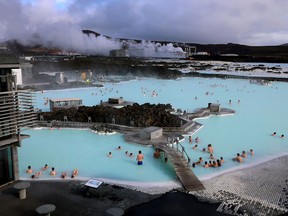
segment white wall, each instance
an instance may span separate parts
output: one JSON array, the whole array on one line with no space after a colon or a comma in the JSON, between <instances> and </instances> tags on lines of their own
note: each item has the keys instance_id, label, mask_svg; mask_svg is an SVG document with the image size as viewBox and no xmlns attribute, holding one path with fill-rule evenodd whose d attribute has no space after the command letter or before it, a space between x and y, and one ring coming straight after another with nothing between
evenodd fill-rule
<instances>
[{"instance_id":1,"label":"white wall","mask_svg":"<svg viewBox=\"0 0 288 216\"><path fill-rule=\"evenodd\" d=\"M22 70L20 69L12 69L12 74L15 75L16 75L16 85L22 85Z\"/></svg>"}]
</instances>

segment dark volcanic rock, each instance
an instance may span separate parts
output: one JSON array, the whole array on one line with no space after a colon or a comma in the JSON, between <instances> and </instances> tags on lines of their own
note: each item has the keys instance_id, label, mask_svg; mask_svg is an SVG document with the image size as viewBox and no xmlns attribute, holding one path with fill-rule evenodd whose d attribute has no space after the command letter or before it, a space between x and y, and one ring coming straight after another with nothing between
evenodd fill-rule
<instances>
[{"instance_id":1,"label":"dark volcanic rock","mask_svg":"<svg viewBox=\"0 0 288 216\"><path fill-rule=\"evenodd\" d=\"M180 127L181 120L176 116L169 113L172 109L171 104L156 104L158 105L146 103L142 105L136 104L131 106L127 106L120 109L114 108L112 107L99 105L90 107L84 106L79 107L78 109L74 108L56 110L49 112L38 113L43 116L45 120L49 121L56 120L62 121L64 118L64 116L67 116L68 120L74 122L87 122L88 117L91 117L91 122L111 123L113 118L115 119L115 123L117 124L130 126L130 122L133 121L135 127L147 127L151 126L166 127Z\"/></svg>"}]
</instances>

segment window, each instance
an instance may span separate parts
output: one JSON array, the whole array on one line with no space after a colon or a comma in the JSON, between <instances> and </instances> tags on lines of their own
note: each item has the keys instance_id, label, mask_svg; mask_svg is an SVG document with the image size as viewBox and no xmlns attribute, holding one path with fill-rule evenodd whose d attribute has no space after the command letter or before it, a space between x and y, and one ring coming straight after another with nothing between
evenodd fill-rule
<instances>
[{"instance_id":1,"label":"window","mask_svg":"<svg viewBox=\"0 0 288 216\"><path fill-rule=\"evenodd\" d=\"M0 148L0 185L8 182L13 180L14 178L13 166L13 162L12 147L7 147L5 148Z\"/></svg>"}]
</instances>

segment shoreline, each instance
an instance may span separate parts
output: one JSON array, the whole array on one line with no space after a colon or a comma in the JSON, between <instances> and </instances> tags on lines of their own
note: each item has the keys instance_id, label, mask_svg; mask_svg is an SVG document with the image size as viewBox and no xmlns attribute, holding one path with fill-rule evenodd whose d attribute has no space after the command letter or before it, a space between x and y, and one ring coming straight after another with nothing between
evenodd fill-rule
<instances>
[{"instance_id":1,"label":"shoreline","mask_svg":"<svg viewBox=\"0 0 288 216\"><path fill-rule=\"evenodd\" d=\"M33 194L32 199L29 193L30 201L39 203L39 196L45 197L47 203L51 202L51 197L47 195L47 191L54 193L53 201L57 206L57 211L61 211L60 207L64 199L66 203L70 203L77 198L77 202L87 206L87 202L91 202L91 206L96 207L99 215L104 215L105 210L110 208L109 204L113 202L113 206L120 206L127 211L132 207L137 209L141 212L141 206L151 209L153 200L158 201L156 209L163 208L167 205L172 205L171 201L167 200L165 197L169 196L169 199L175 198L172 202L177 202L186 213L190 213L194 209L187 206L198 204L196 212L204 212L206 208L211 210L210 215L282 215L288 212L288 207L287 203L288 199L287 192L288 194L288 168L286 164L288 164L288 155L286 155L252 167L224 174L220 176L207 180L203 181L206 190L187 193L180 189L168 188L170 190L165 190L157 185L151 189L156 189L159 193L149 194L149 191L142 191L140 187L129 187L104 181L104 186L100 192L92 190L88 191L84 189L84 182L77 178L72 181L69 177L63 181L59 180L50 181L28 180L35 183L30 189L30 193ZM2 196L3 202L11 203L9 196ZM122 198L119 204L119 200L108 200L110 196ZM15 201L15 197L12 197L14 206L23 203ZM11 211L9 204L1 211ZM199 208L201 204L205 204L205 208ZM90 199L101 196L103 199ZM190 200L191 197L195 197L194 201ZM66 208L71 210L70 204ZM68 194L66 195L63 199L63 194ZM8 184L4 189L10 186ZM176 213L170 215L179 215ZM28 207L29 208L34 210L34 208Z\"/></svg>"},{"instance_id":2,"label":"shoreline","mask_svg":"<svg viewBox=\"0 0 288 216\"><path fill-rule=\"evenodd\" d=\"M239 201L243 201L241 205L251 205L251 209L258 210L255 205L262 205L260 211L265 212L265 208L269 208L276 209L284 213L288 213L288 207L287 203L288 199L287 193L288 179L287 175L288 171L287 162L288 164L288 155L286 155L257 165L255 166L231 172L206 180L202 181L206 189L205 191L190 192L202 200L218 200L222 201L224 206L233 203L240 206Z\"/></svg>"},{"instance_id":3,"label":"shoreline","mask_svg":"<svg viewBox=\"0 0 288 216\"><path fill-rule=\"evenodd\" d=\"M172 189L183 189L181 183L178 181L170 180L172 181L158 182L149 182L147 183L143 182L131 181L112 179L107 178L95 177L97 179L104 182L109 184L121 186L127 188L132 189L151 194L159 194L170 191ZM198 177L201 182L208 182L214 179L220 178L227 175L227 176L232 175L235 173L247 170L254 169L265 164L274 163L282 158L288 157L288 153L283 153L278 155L268 156L263 158L255 162L247 164L244 163L242 167L235 167L222 171L215 173L202 177ZM60 181L73 180L69 178L63 179L59 177L54 177L52 178L45 178L35 179L36 181L40 181L45 180L52 181L56 180L57 181L62 180ZM74 179L76 180L87 181L92 178L85 177L80 176ZM92 131L88 128L76 128L76 130L85 130ZM46 127L40 128L35 128L35 130L43 129L50 129ZM20 176L20 180L30 180L30 178L21 178ZM60 128L63 129L69 129L73 130L74 128Z\"/></svg>"},{"instance_id":4,"label":"shoreline","mask_svg":"<svg viewBox=\"0 0 288 216\"><path fill-rule=\"evenodd\" d=\"M277 154L271 156L267 156L257 160L248 164L243 163L241 167L238 166L230 168L226 170L220 171L216 173L210 174L203 177L197 177L201 182L206 181L228 174L256 167L266 163L273 163L273 161L281 158L288 157L288 153L283 153ZM119 185L125 187L133 187L138 188L140 187L142 192L151 191L150 186L153 187L157 185L163 188L169 188L170 186L177 187L178 184L181 188L181 182L172 180L167 182L142 182L121 180L97 177L94 178L101 180L107 183L112 184ZM60 129L69 130L85 130L93 132L93 130L89 128L77 128L61 127L56 130L62 130ZM60 177L55 177L51 178L45 178L35 179L38 180L66 180ZM92 178L80 176L75 179L83 181L87 181ZM50 130L50 127L36 127L31 130L41 130L43 129ZM195 132L191 134L182 134L182 136L187 137L194 134ZM124 135L125 133L121 132L117 132L114 134L120 134ZM22 180L28 180L31 178L19 178ZM207 118L209 117L201 117L197 119ZM197 131L201 129L200 127ZM145 187L148 185L150 187ZM66 178L70 180L72 179ZM235 114L230 114L233 115ZM57 128L52 128L55 129ZM182 141L184 140L179 140Z\"/></svg>"},{"instance_id":5,"label":"shoreline","mask_svg":"<svg viewBox=\"0 0 288 216\"><path fill-rule=\"evenodd\" d=\"M286 63L248 62L244 62L218 61L205 61L197 60L193 61L185 60L186 67L180 68L176 67L176 68L172 65L168 66L168 70L171 71L175 70L180 72L181 74L176 73L175 79L179 79L187 77L212 77L217 78L252 79L263 79L269 81L288 82L288 64ZM96 83L89 84L78 81L72 81L63 84L43 83L28 83L21 86L24 89L28 87L33 88L36 92L56 90L65 90L83 88L103 88L105 85ZM118 79L116 83L114 80L106 80L105 83L113 83L118 84L124 82L128 82L139 79L170 79L169 74L165 77L150 76L146 74L145 76L140 76L134 75L127 80L127 78ZM181 63L181 60L177 59L162 59L154 59L151 61L164 61L168 64L176 61ZM127 77L120 73L119 75L106 75L107 77L111 77L115 76L120 77ZM209 67L206 69L194 69L200 66L203 67ZM279 69L276 67L280 65L284 65ZM236 68L243 68L247 70L239 70ZM272 64L274 65L274 67L268 66Z\"/></svg>"},{"instance_id":6,"label":"shoreline","mask_svg":"<svg viewBox=\"0 0 288 216\"><path fill-rule=\"evenodd\" d=\"M258 161L251 163L243 165L243 167L230 168L230 169L217 173L212 174L205 177L199 178L201 181L205 181L210 180L214 178L216 178L223 175L228 174L239 171L247 169L254 168L263 164L272 162L272 164L274 160L280 159L286 157L288 157L288 153L282 153L284 154L272 155L274 156L265 157Z\"/></svg>"},{"instance_id":7,"label":"shoreline","mask_svg":"<svg viewBox=\"0 0 288 216\"><path fill-rule=\"evenodd\" d=\"M194 195L198 202L208 204L209 206L214 203L218 206L216 212L226 213L233 215L239 215L237 210L246 212L246 215L281 215L288 212L288 175L287 177L288 169L288 155L286 155L281 157L270 160L255 166L223 174L208 180L203 180L202 182L206 189L199 191L193 191L188 193L184 191L180 184L172 183L163 187L156 184L146 184L144 183L132 186L123 185L117 181L111 181L99 178L99 180L103 180L105 192L107 187L114 188L114 192L118 190L128 189L130 194L134 196L140 193L147 194L144 196L162 196L159 198L168 194L175 194L178 190L181 194ZM72 179L68 178L63 180L55 179L48 181L45 179L35 181L40 184L44 183L45 185L54 183L61 184L73 185L77 186L78 190L83 190L84 184L84 179L78 178ZM142 197L140 203L144 205ZM170 187L174 185L179 186L180 187ZM33 182L34 180L28 180L29 182Z\"/></svg>"}]
</instances>

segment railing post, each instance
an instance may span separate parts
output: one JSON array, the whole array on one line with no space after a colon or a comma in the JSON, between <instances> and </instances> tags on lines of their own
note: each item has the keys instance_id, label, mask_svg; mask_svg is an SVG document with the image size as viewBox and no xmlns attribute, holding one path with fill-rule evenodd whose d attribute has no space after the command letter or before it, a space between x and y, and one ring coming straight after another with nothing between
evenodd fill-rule
<instances>
[{"instance_id":1,"label":"railing post","mask_svg":"<svg viewBox=\"0 0 288 216\"><path fill-rule=\"evenodd\" d=\"M188 157L187 161L188 159L188 164L187 164L189 168L191 160L189 156L186 157Z\"/></svg>"}]
</instances>

